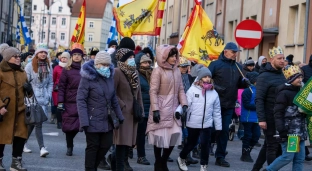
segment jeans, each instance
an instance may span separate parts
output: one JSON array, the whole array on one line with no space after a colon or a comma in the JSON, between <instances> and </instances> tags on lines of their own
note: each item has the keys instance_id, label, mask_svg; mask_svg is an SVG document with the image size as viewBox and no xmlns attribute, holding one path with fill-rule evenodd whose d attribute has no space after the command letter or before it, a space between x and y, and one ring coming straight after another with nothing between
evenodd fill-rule
<instances>
[{"instance_id":1,"label":"jeans","mask_svg":"<svg viewBox=\"0 0 312 171\"><path fill-rule=\"evenodd\" d=\"M222 131L221 131L219 136L217 140L216 138L217 146L217 148L215 153L215 157L218 159L219 158L225 158L225 154L227 146L227 144L229 136L229 126L231 122L232 117L234 110L235 109L229 109L221 108L222 120Z\"/></svg>"},{"instance_id":2,"label":"jeans","mask_svg":"<svg viewBox=\"0 0 312 171\"><path fill-rule=\"evenodd\" d=\"M188 140L184 147L180 153L180 157L183 159L186 159L187 155L192 151L197 144L198 140L198 138L200 138L201 150L201 157L200 164L203 165L208 165L209 155L210 141L212 128L197 129L199 128L187 128L188 130L189 135Z\"/></svg>"},{"instance_id":3,"label":"jeans","mask_svg":"<svg viewBox=\"0 0 312 171\"><path fill-rule=\"evenodd\" d=\"M257 143L259 139L261 134L259 124L257 123L247 122L243 122L244 130L244 135L242 141L243 143L242 148L246 148L246 149L250 147L254 147L256 143Z\"/></svg>"},{"instance_id":4,"label":"jeans","mask_svg":"<svg viewBox=\"0 0 312 171\"><path fill-rule=\"evenodd\" d=\"M12 156L16 158L17 157L22 157L22 156L24 145L26 141L26 139L18 137L14 137L13 141L12 152ZM0 157L1 159L4 155L4 152L5 144L0 144Z\"/></svg>"},{"instance_id":5,"label":"jeans","mask_svg":"<svg viewBox=\"0 0 312 171\"><path fill-rule=\"evenodd\" d=\"M68 132L64 133L66 134L66 140L67 146L68 148L73 147L74 147L73 140L76 135L77 135L78 131L74 131L72 132Z\"/></svg>"},{"instance_id":6,"label":"jeans","mask_svg":"<svg viewBox=\"0 0 312 171\"><path fill-rule=\"evenodd\" d=\"M100 162L109 149L113 142L113 131L108 131L110 132L95 133L85 132L86 136L86 140L87 146L85 150L85 169L88 170L96 170Z\"/></svg>"},{"instance_id":7,"label":"jeans","mask_svg":"<svg viewBox=\"0 0 312 171\"><path fill-rule=\"evenodd\" d=\"M42 147L44 147L43 135L42 130L42 123L39 123L35 125L30 125L26 126L28 127L28 139L31 134L34 128L35 128L35 132L37 141L39 146L40 151Z\"/></svg>"},{"instance_id":8,"label":"jeans","mask_svg":"<svg viewBox=\"0 0 312 171\"><path fill-rule=\"evenodd\" d=\"M144 157L146 156L145 151L145 146L146 134L145 134L147 126L147 122L148 118L144 118L144 120L142 122L138 123L137 136L136 142L137 148L137 153L138 157Z\"/></svg>"},{"instance_id":9,"label":"jeans","mask_svg":"<svg viewBox=\"0 0 312 171\"><path fill-rule=\"evenodd\" d=\"M275 159L274 162L269 165L266 169L269 171L277 171L283 167L291 162L293 162L292 169L294 171L302 171L303 169L303 163L305 159L305 145L304 141L300 141L300 151L296 153L291 152L287 152L287 144L289 143L285 142L281 143L282 149L282 155Z\"/></svg>"}]
</instances>

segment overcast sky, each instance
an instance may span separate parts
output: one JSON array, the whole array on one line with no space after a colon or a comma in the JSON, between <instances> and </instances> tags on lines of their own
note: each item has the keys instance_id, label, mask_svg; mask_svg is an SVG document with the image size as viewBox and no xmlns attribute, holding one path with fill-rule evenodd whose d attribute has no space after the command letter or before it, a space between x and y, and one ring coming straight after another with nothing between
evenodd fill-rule
<instances>
[{"instance_id":1,"label":"overcast sky","mask_svg":"<svg viewBox=\"0 0 312 171\"><path fill-rule=\"evenodd\" d=\"M134 1L132 0L119 0L119 6L121 6L129 2Z\"/></svg>"}]
</instances>

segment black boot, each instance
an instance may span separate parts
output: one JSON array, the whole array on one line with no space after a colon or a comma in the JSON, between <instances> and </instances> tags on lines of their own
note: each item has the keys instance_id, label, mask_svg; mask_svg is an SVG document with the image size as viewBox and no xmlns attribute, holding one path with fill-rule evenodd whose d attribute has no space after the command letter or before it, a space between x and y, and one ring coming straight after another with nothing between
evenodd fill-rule
<instances>
[{"instance_id":1,"label":"black boot","mask_svg":"<svg viewBox=\"0 0 312 171\"><path fill-rule=\"evenodd\" d=\"M111 168L107 162L105 156L100 163L98 167L99 168L105 170L111 170Z\"/></svg>"},{"instance_id":2,"label":"black boot","mask_svg":"<svg viewBox=\"0 0 312 171\"><path fill-rule=\"evenodd\" d=\"M240 159L242 161L247 162L251 162L252 164L253 160L250 155L251 149L252 148L243 148L242 151L242 155Z\"/></svg>"},{"instance_id":3,"label":"black boot","mask_svg":"<svg viewBox=\"0 0 312 171\"><path fill-rule=\"evenodd\" d=\"M111 155L110 153L107 159L108 162L110 166L112 171L116 171L116 157L115 153L112 153Z\"/></svg>"},{"instance_id":4,"label":"black boot","mask_svg":"<svg viewBox=\"0 0 312 171\"><path fill-rule=\"evenodd\" d=\"M190 154L191 153L189 153L186 158L186 164L188 165L193 164L197 164L198 162L198 160L193 159Z\"/></svg>"},{"instance_id":5,"label":"black boot","mask_svg":"<svg viewBox=\"0 0 312 171\"><path fill-rule=\"evenodd\" d=\"M3 164L3 158L0 158L0 171L6 171L6 170Z\"/></svg>"},{"instance_id":6,"label":"black boot","mask_svg":"<svg viewBox=\"0 0 312 171\"><path fill-rule=\"evenodd\" d=\"M68 156L72 156L73 148L74 147L69 147L68 146L66 155Z\"/></svg>"},{"instance_id":7,"label":"black boot","mask_svg":"<svg viewBox=\"0 0 312 171\"><path fill-rule=\"evenodd\" d=\"M61 122L57 122L57 129L61 129L62 127L62 123Z\"/></svg>"},{"instance_id":8,"label":"black boot","mask_svg":"<svg viewBox=\"0 0 312 171\"><path fill-rule=\"evenodd\" d=\"M210 150L209 154L210 152L210 156L214 156L214 147L215 143L211 143L210 149L209 152Z\"/></svg>"},{"instance_id":9,"label":"black boot","mask_svg":"<svg viewBox=\"0 0 312 171\"><path fill-rule=\"evenodd\" d=\"M162 162L158 160L156 160L154 164L154 171L163 171L162 166Z\"/></svg>"},{"instance_id":10,"label":"black boot","mask_svg":"<svg viewBox=\"0 0 312 171\"><path fill-rule=\"evenodd\" d=\"M169 171L167 164L168 159L164 159L162 158L161 162L162 168L161 166L162 170L160 171Z\"/></svg>"},{"instance_id":11,"label":"black boot","mask_svg":"<svg viewBox=\"0 0 312 171\"><path fill-rule=\"evenodd\" d=\"M133 156L133 150L134 149L130 148L127 150L126 151L124 161L124 171L133 171L133 170L130 165L128 161L128 156L129 158L130 149L132 151L132 158Z\"/></svg>"},{"instance_id":12,"label":"black boot","mask_svg":"<svg viewBox=\"0 0 312 171\"><path fill-rule=\"evenodd\" d=\"M10 169L10 170L19 171L27 171L27 169L23 168L22 164L22 160L21 162L22 158L20 157L16 157L18 158L13 157L12 159L12 163Z\"/></svg>"},{"instance_id":13,"label":"black boot","mask_svg":"<svg viewBox=\"0 0 312 171\"><path fill-rule=\"evenodd\" d=\"M133 159L133 148L130 147L129 149L128 156L130 159Z\"/></svg>"}]
</instances>

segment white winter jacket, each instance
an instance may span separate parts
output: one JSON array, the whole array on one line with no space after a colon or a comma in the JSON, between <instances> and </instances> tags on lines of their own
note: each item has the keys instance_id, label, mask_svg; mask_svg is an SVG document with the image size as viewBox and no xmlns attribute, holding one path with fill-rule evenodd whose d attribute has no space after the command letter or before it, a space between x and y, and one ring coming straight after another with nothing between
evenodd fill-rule
<instances>
[{"instance_id":1,"label":"white winter jacket","mask_svg":"<svg viewBox=\"0 0 312 171\"><path fill-rule=\"evenodd\" d=\"M188 107L186 119L186 126L190 128L205 128L212 127L214 122L215 129L218 130L222 130L221 108L220 105L219 97L216 91L214 90L210 90L206 91L206 98L202 93L202 88L199 86L193 84L189 89L186 94L188 102ZM182 107L181 105L177 108L176 112L182 113Z\"/></svg>"}]
</instances>

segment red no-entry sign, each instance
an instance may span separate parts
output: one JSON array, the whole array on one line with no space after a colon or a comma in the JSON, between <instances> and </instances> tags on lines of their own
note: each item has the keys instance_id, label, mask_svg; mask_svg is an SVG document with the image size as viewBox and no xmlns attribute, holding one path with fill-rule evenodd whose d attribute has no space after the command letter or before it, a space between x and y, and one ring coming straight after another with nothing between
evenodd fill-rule
<instances>
[{"instance_id":1,"label":"red no-entry sign","mask_svg":"<svg viewBox=\"0 0 312 171\"><path fill-rule=\"evenodd\" d=\"M263 33L262 28L260 24L254 20L248 20L250 19L242 21L238 24L235 30L235 37L236 41L239 45L245 49L251 49L256 47L261 42L263 35Z\"/></svg>"}]
</instances>

